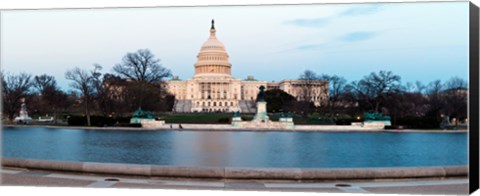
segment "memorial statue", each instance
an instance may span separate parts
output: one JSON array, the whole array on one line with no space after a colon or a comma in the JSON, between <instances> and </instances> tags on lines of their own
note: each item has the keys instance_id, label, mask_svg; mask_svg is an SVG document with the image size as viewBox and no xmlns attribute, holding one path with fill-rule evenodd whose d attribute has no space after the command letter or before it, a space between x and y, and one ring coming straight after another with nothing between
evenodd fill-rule
<instances>
[{"instance_id":1,"label":"memorial statue","mask_svg":"<svg viewBox=\"0 0 480 196\"><path fill-rule=\"evenodd\" d=\"M259 87L260 91L257 96L257 100L256 100L257 102L262 101L266 101L265 98L266 97L265 93L264 89L265 91L265 87L262 85Z\"/></svg>"},{"instance_id":2,"label":"memorial statue","mask_svg":"<svg viewBox=\"0 0 480 196\"><path fill-rule=\"evenodd\" d=\"M440 128L445 129L453 124L450 122L450 119L448 115L442 115L442 120L440 124Z\"/></svg>"},{"instance_id":3,"label":"memorial statue","mask_svg":"<svg viewBox=\"0 0 480 196\"><path fill-rule=\"evenodd\" d=\"M141 120L145 119L150 120L155 120L155 116L150 112L146 111L143 111L139 106L139 109L134 112L131 119L130 118L130 123L133 124L140 124Z\"/></svg>"},{"instance_id":4,"label":"memorial statue","mask_svg":"<svg viewBox=\"0 0 480 196\"><path fill-rule=\"evenodd\" d=\"M237 112L233 112L233 117L240 117L240 112L236 111Z\"/></svg>"},{"instance_id":5,"label":"memorial statue","mask_svg":"<svg viewBox=\"0 0 480 196\"><path fill-rule=\"evenodd\" d=\"M288 117L285 117L285 114L281 111L279 121L271 121L267 113L267 104L265 92L265 86L259 86L259 92L256 99L256 113L251 121L242 121L240 116L237 117L235 112L232 121L232 127L251 128L255 128L278 129L290 129L294 128L293 120L289 111L288 113Z\"/></svg>"}]
</instances>

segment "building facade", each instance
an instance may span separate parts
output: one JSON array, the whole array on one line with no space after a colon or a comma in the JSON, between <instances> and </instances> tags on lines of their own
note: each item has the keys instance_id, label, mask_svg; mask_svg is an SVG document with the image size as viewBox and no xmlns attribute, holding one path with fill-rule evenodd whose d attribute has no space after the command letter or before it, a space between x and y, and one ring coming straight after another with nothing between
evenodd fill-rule
<instances>
[{"instance_id":1,"label":"building facade","mask_svg":"<svg viewBox=\"0 0 480 196\"><path fill-rule=\"evenodd\" d=\"M242 112L251 113L255 112L254 103L260 86L265 86L266 90L273 89L280 89L290 94L300 100L311 100L318 106L324 104L328 98L328 81L305 82L300 80L286 80L279 82L268 82L254 79L253 75L244 80L234 78L231 74L232 65L229 60L229 56L225 48L224 44L219 41L216 36L216 30L214 26L214 22L212 19L212 25L210 29L210 35L208 39L202 46L197 56L197 60L194 66L195 71L193 78L185 80L180 80L177 76L167 82L168 91L176 97L175 105L173 110L176 112Z\"/></svg>"}]
</instances>

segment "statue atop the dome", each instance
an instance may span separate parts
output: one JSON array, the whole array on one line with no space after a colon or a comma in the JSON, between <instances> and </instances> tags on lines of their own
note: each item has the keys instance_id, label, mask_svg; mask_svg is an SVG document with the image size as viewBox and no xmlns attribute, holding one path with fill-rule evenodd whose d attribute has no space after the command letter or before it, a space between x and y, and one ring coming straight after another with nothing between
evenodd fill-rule
<instances>
[{"instance_id":1,"label":"statue atop the dome","mask_svg":"<svg viewBox=\"0 0 480 196\"><path fill-rule=\"evenodd\" d=\"M212 19L211 24L212 22L211 29L215 29L214 26L214 19Z\"/></svg>"}]
</instances>

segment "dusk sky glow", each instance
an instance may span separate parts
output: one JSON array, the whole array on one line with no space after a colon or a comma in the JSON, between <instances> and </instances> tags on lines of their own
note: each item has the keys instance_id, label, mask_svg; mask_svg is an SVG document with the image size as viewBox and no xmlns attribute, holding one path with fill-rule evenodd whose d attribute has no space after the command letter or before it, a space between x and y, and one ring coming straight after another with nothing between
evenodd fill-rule
<instances>
[{"instance_id":1,"label":"dusk sky glow","mask_svg":"<svg viewBox=\"0 0 480 196\"><path fill-rule=\"evenodd\" d=\"M252 74L257 80L276 81L287 79L297 79L302 72L308 69L320 74L334 74L345 77L349 82L360 79L369 73L381 70L388 70L402 77L402 83L420 81L426 84L437 79L445 81L455 76L468 79L468 2L431 2L424 3L327 4L308 5L245 6L130 8L47 10L24 10L1 12L1 64L4 71L12 73L26 72L35 75L45 74L53 75L64 90L68 89L69 81L65 79L64 72L77 66L90 70L95 62L103 66L102 72L113 72L112 67L119 62L126 53L147 48L161 60L162 65L183 79L192 78L194 70L193 66L201 46L208 38L211 18L215 19L218 39L224 43L232 64L232 76L243 79Z\"/></svg>"}]
</instances>

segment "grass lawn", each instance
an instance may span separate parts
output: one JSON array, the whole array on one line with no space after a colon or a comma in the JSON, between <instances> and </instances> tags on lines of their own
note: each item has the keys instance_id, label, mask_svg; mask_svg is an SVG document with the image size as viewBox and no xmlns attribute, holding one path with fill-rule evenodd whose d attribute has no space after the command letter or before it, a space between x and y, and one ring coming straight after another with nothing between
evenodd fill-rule
<instances>
[{"instance_id":1,"label":"grass lawn","mask_svg":"<svg viewBox=\"0 0 480 196\"><path fill-rule=\"evenodd\" d=\"M165 114L161 115L160 119L165 120L166 123L215 123L226 124L230 123L231 118L233 114L217 113L198 113L188 114L177 113L173 114Z\"/></svg>"},{"instance_id":2,"label":"grass lawn","mask_svg":"<svg viewBox=\"0 0 480 196\"><path fill-rule=\"evenodd\" d=\"M233 115L230 113L171 113L169 114L164 114L160 115L162 120L165 120L166 123L189 123L210 124L227 124L231 123L231 119ZM329 124L328 121L324 120L314 117L308 118L306 119L300 116L293 116L293 120L295 124ZM242 120L249 121L253 119L254 115L252 114L241 114ZM275 121L279 120L279 114L269 114L270 120Z\"/></svg>"}]
</instances>

